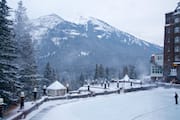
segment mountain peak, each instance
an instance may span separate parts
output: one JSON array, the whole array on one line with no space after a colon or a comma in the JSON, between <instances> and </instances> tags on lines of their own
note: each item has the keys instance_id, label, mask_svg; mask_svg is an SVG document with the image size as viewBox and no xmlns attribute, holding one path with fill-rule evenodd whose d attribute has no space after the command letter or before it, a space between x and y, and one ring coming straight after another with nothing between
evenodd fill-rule
<instances>
[{"instance_id":1,"label":"mountain peak","mask_svg":"<svg viewBox=\"0 0 180 120\"><path fill-rule=\"evenodd\" d=\"M51 19L51 18L60 20L64 21L64 19L59 16L58 15L53 13L54 14L50 14L48 15L42 16L36 19Z\"/></svg>"},{"instance_id":2,"label":"mountain peak","mask_svg":"<svg viewBox=\"0 0 180 120\"><path fill-rule=\"evenodd\" d=\"M32 20L32 24L36 26L43 26L48 28L52 28L56 25L64 21L64 19L63 19L57 15L55 14L49 14L51 15L42 16L36 19Z\"/></svg>"},{"instance_id":3,"label":"mountain peak","mask_svg":"<svg viewBox=\"0 0 180 120\"><path fill-rule=\"evenodd\" d=\"M88 24L92 24L97 27L94 29L98 30L101 30L109 32L115 31L115 28L103 21L97 18L93 17L86 17L80 16L78 22L77 20L77 24L88 25Z\"/></svg>"},{"instance_id":4,"label":"mountain peak","mask_svg":"<svg viewBox=\"0 0 180 120\"><path fill-rule=\"evenodd\" d=\"M32 36L33 41L39 41L36 43L39 43L40 45L42 37L46 32L47 34L48 30L53 28L60 23L66 21L60 17L56 14L50 14L48 15L39 17L39 18L33 20L32 19L30 23L31 25L32 27L33 25L34 31L31 31L30 33Z\"/></svg>"}]
</instances>

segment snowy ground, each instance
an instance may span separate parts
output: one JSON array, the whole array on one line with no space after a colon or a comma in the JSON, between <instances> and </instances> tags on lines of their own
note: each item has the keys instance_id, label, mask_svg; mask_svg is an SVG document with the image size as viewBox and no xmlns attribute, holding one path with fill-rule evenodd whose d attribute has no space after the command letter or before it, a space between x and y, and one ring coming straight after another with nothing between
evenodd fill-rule
<instances>
[{"instance_id":1,"label":"snowy ground","mask_svg":"<svg viewBox=\"0 0 180 120\"><path fill-rule=\"evenodd\" d=\"M172 89L156 88L158 89L154 89L146 91L130 92L131 93L114 94L101 96L81 99L66 100L62 100L47 102L45 103L36 110L27 116L26 120L60 120L58 119L65 120L121 120L119 119L126 120L179 120L180 118L179 114L180 112L180 105L175 105L174 95L175 91L180 95L180 89Z\"/></svg>"}]
</instances>

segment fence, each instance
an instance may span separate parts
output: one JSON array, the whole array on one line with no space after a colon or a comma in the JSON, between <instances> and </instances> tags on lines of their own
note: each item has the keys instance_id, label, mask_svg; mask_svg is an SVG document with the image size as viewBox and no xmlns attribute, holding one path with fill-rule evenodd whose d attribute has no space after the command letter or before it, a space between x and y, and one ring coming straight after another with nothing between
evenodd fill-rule
<instances>
[{"instance_id":1,"label":"fence","mask_svg":"<svg viewBox=\"0 0 180 120\"><path fill-rule=\"evenodd\" d=\"M26 110L20 112L8 119L9 120L19 120L25 118L28 114L37 109L39 109L37 108L45 102L53 100L61 100L68 99L83 98L92 97L102 95L106 95L116 93L120 93L120 91L119 90L124 91L124 93L131 92L135 91L146 90L158 87L156 86L147 86L145 87L134 88L122 89L116 89L118 90L109 91L100 92L96 93L91 91L91 92L84 94L78 94L80 95L76 94L76 95L71 94L66 96L56 97L47 97L34 104L33 106Z\"/></svg>"}]
</instances>

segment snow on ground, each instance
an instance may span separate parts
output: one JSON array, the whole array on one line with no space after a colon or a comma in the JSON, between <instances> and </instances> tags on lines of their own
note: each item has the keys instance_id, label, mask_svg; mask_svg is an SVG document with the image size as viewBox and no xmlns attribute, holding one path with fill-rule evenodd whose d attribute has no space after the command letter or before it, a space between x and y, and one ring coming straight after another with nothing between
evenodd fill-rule
<instances>
[{"instance_id":1,"label":"snow on ground","mask_svg":"<svg viewBox=\"0 0 180 120\"><path fill-rule=\"evenodd\" d=\"M117 84L116 82L112 83L111 82L109 88L107 84L106 87L108 88L104 89L104 84L101 85L99 84L90 85L90 91L97 93L100 93L106 91L114 91L119 89L120 88L128 89L133 88L137 88L141 87L140 83L136 83L136 80L134 83L133 82L131 87L131 82L119 82L119 88L117 88ZM84 86L79 88L78 90L81 91L87 91L88 89L88 85L84 85ZM154 84L149 84L145 83L147 84L142 84L143 87L154 86L156 85Z\"/></svg>"},{"instance_id":2,"label":"snow on ground","mask_svg":"<svg viewBox=\"0 0 180 120\"><path fill-rule=\"evenodd\" d=\"M31 113L31 115L30 113L26 119L27 119L27 120L31 118L31 119L35 119L38 120L42 118L40 117L42 117L50 110L60 105L66 104L74 102L75 102L79 99L75 99L71 100L60 100L54 101L43 103L43 105L39 106L39 108ZM49 120L51 119L50 117Z\"/></svg>"},{"instance_id":3,"label":"snow on ground","mask_svg":"<svg viewBox=\"0 0 180 120\"><path fill-rule=\"evenodd\" d=\"M26 119L27 120L60 120L58 119L67 120L121 120L119 119L126 120L179 120L180 106L180 105L175 105L174 94L176 92L180 94L180 89L171 89L157 88L151 90L126 93L118 94L114 94L101 96L88 98L72 100L61 100L48 102L43 104L38 110L31 113Z\"/></svg>"},{"instance_id":4,"label":"snow on ground","mask_svg":"<svg viewBox=\"0 0 180 120\"><path fill-rule=\"evenodd\" d=\"M11 120L16 116L20 115L21 113L22 112L31 108L36 105L36 104L42 102L45 98L46 100L46 97L42 97L42 98L36 101L26 102L24 103L24 107L21 111L20 107L18 107L12 111L11 111L10 115L6 116L5 117L6 120Z\"/></svg>"}]
</instances>

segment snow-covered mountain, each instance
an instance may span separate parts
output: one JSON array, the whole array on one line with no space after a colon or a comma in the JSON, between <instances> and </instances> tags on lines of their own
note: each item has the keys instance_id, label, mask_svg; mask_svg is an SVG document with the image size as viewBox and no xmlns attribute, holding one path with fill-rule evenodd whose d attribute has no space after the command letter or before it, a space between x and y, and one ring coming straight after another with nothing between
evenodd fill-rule
<instances>
[{"instance_id":1,"label":"snow-covered mountain","mask_svg":"<svg viewBox=\"0 0 180 120\"><path fill-rule=\"evenodd\" d=\"M75 23L67 21L54 14L46 16L44 16L37 19L31 21L31 34L36 45L38 49L38 61L39 65L43 67L49 60L59 71L69 70L72 71L82 71L88 69L94 69L95 64L103 64L106 66L114 67L118 68L126 64L131 64L139 66L148 68L149 60L152 53L161 53L163 49L159 46L139 39L134 36L127 33L119 30L103 21L92 17L90 18L85 18L81 17L79 23Z\"/></svg>"},{"instance_id":2,"label":"snow-covered mountain","mask_svg":"<svg viewBox=\"0 0 180 120\"><path fill-rule=\"evenodd\" d=\"M49 15L40 17L36 19L30 21L31 31L30 33L32 37L33 41L38 42L36 43L40 44L43 36L47 33L49 29L51 29L57 25L58 24L64 21L62 18L55 14L51 14Z\"/></svg>"}]
</instances>

